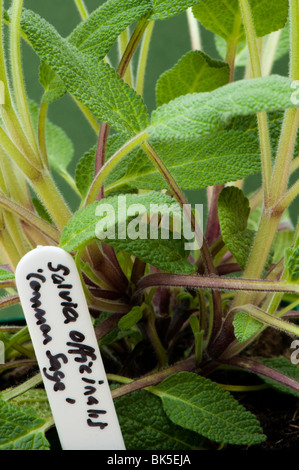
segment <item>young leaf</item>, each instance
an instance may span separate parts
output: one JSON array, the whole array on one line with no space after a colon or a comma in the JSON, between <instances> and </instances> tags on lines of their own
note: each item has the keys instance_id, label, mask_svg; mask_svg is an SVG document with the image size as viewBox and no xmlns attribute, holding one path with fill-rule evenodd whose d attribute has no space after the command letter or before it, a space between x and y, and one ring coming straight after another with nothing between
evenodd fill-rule
<instances>
[{"instance_id":1,"label":"young leaf","mask_svg":"<svg viewBox=\"0 0 299 470\"><path fill-rule=\"evenodd\" d=\"M101 240L121 251L127 252L154 266L169 272L189 273L194 272L194 266L187 261L188 252L185 248L185 239L181 232L177 232L177 238L173 231L147 224L147 218L159 214L176 218L182 223L183 219L181 208L173 199L160 193L151 192L143 195L128 194L121 196L114 196L104 199L98 203L91 204L84 209L76 213L64 230L61 237L60 246L69 251L74 251L97 239ZM153 235L152 228L154 229L156 235ZM181 224L179 230L183 229Z\"/></svg>"},{"instance_id":2,"label":"young leaf","mask_svg":"<svg viewBox=\"0 0 299 470\"><path fill-rule=\"evenodd\" d=\"M138 391L115 400L115 405L125 442L127 450L197 450L203 449L204 439L196 433L187 430L173 424L166 416L159 398L145 391Z\"/></svg>"},{"instance_id":3,"label":"young leaf","mask_svg":"<svg viewBox=\"0 0 299 470\"><path fill-rule=\"evenodd\" d=\"M161 20L169 18L178 14L197 4L198 4L198 0L153 0L153 11L150 17L150 20Z\"/></svg>"},{"instance_id":4,"label":"young leaf","mask_svg":"<svg viewBox=\"0 0 299 470\"><path fill-rule=\"evenodd\" d=\"M245 268L255 235L255 232L247 228L247 223L250 211L249 201L240 189L232 186L223 189L218 199L218 211L219 219L223 241L227 246L229 250L243 269Z\"/></svg>"},{"instance_id":5,"label":"young leaf","mask_svg":"<svg viewBox=\"0 0 299 470\"><path fill-rule=\"evenodd\" d=\"M299 238L298 238L295 243L293 248L288 248L286 252L287 266L288 275L289 279L288 278L289 282L298 282L299 278Z\"/></svg>"},{"instance_id":6,"label":"young leaf","mask_svg":"<svg viewBox=\"0 0 299 470\"><path fill-rule=\"evenodd\" d=\"M238 445L248 445L259 444L265 440L265 436L256 417L239 404L229 392L225 391L217 384L209 379L197 375L193 373L183 372L171 376L155 387L155 393L161 398L164 410L173 423L190 430L196 432L213 441Z\"/></svg>"},{"instance_id":7,"label":"young leaf","mask_svg":"<svg viewBox=\"0 0 299 470\"><path fill-rule=\"evenodd\" d=\"M46 420L38 416L33 409L25 406L20 407L14 404L1 400L0 401L0 450L49 450L50 446L44 434L46 429L47 429Z\"/></svg>"},{"instance_id":8,"label":"young leaf","mask_svg":"<svg viewBox=\"0 0 299 470\"><path fill-rule=\"evenodd\" d=\"M139 306L134 306L130 312L122 317L118 323L118 327L123 330L128 330L133 327L140 321L143 316L143 309Z\"/></svg>"},{"instance_id":9,"label":"young leaf","mask_svg":"<svg viewBox=\"0 0 299 470\"><path fill-rule=\"evenodd\" d=\"M103 121L125 134L132 135L141 131L147 126L148 122L147 110L141 97L137 95L135 91L130 88L108 64L101 61L97 63L60 36L53 26L32 11L24 10L21 20L21 27L35 51L63 81L69 93L90 110L99 121Z\"/></svg>"},{"instance_id":10,"label":"young leaf","mask_svg":"<svg viewBox=\"0 0 299 470\"><path fill-rule=\"evenodd\" d=\"M5 281L10 279L14 279L15 276L14 275L11 271L1 268L0 269L0 281Z\"/></svg>"},{"instance_id":11,"label":"young leaf","mask_svg":"<svg viewBox=\"0 0 299 470\"><path fill-rule=\"evenodd\" d=\"M229 66L224 62L212 59L201 51L191 51L182 57L176 65L170 70L164 73L159 79L156 86L156 97L157 105L160 106L180 96L196 92L207 92L215 89L228 83L230 74Z\"/></svg>"},{"instance_id":12,"label":"young leaf","mask_svg":"<svg viewBox=\"0 0 299 470\"><path fill-rule=\"evenodd\" d=\"M224 38L227 42L236 36L236 26L241 20L241 16L238 0L231 0L228 2L225 0L200 0L199 4L193 7L193 12L195 16L203 25L207 29ZM288 0L274 0L270 2L266 0L250 0L250 4L255 27L257 36L261 37L283 28L288 18ZM243 27L237 30L237 39L239 43L245 39L245 33Z\"/></svg>"},{"instance_id":13,"label":"young leaf","mask_svg":"<svg viewBox=\"0 0 299 470\"><path fill-rule=\"evenodd\" d=\"M119 34L135 21L141 18L151 11L152 5L151 0L108 0L93 12L84 22L80 23L67 39L72 44L79 50L84 52L91 56L93 59L98 61L106 56Z\"/></svg>"},{"instance_id":14,"label":"young leaf","mask_svg":"<svg viewBox=\"0 0 299 470\"><path fill-rule=\"evenodd\" d=\"M181 139L199 136L220 130L227 125L233 117L251 115L263 111L272 112L294 107L291 99L292 93L291 80L283 76L271 75L273 76L256 79L236 81L210 92L202 93L195 93L180 97L156 109L152 114L152 119L149 131L152 136L162 139Z\"/></svg>"},{"instance_id":15,"label":"young leaf","mask_svg":"<svg viewBox=\"0 0 299 470\"><path fill-rule=\"evenodd\" d=\"M235 315L233 322L235 336L239 342L243 342L248 340L252 336L255 334L262 328L263 324L257 320L251 317L245 312L240 312Z\"/></svg>"}]
</instances>

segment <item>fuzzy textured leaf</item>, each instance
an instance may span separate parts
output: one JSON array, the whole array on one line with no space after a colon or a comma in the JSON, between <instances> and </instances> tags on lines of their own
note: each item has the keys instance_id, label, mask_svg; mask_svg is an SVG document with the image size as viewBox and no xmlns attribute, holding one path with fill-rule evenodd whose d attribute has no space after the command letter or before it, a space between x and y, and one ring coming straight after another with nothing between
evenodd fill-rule
<instances>
[{"instance_id":1,"label":"fuzzy textured leaf","mask_svg":"<svg viewBox=\"0 0 299 470\"><path fill-rule=\"evenodd\" d=\"M187 190L194 190L216 184L220 184L240 179L250 175L259 173L261 168L260 159L260 151L257 130L245 132L231 129L226 131L220 131L214 134L186 139L176 140L175 149L171 140L150 139L151 144L168 168L170 172L182 189ZM167 189L165 181L155 167L150 161L142 149L137 149L132 152L114 169L106 180L105 187L107 192L129 189L139 189L158 190ZM96 148L94 147L82 157L78 164L76 175L77 184L84 195L94 178L94 169ZM113 137L114 143L120 147L127 141L124 136ZM111 155L110 150L107 156Z\"/></svg>"},{"instance_id":2,"label":"fuzzy textured leaf","mask_svg":"<svg viewBox=\"0 0 299 470\"><path fill-rule=\"evenodd\" d=\"M46 420L39 417L33 409L25 406L20 407L14 404L1 400L0 401L0 450L49 450L49 444L44 434L46 425Z\"/></svg>"},{"instance_id":3,"label":"fuzzy textured leaf","mask_svg":"<svg viewBox=\"0 0 299 470\"><path fill-rule=\"evenodd\" d=\"M202 23L204 27L222 37L227 41L233 38L237 37L238 42L245 40L245 34L241 19L241 14L238 0L230 0L229 2L225 0L200 0L198 5L194 6L193 11L196 18ZM261 37L283 28L285 26L288 16L288 0L275 0L270 2L267 0L249 0L257 36ZM240 28L235 29L239 22Z\"/></svg>"},{"instance_id":4,"label":"fuzzy textured leaf","mask_svg":"<svg viewBox=\"0 0 299 470\"><path fill-rule=\"evenodd\" d=\"M215 89L228 83L229 81L230 72L228 64L224 62L212 59L201 51L191 51L182 57L179 61L173 68L162 74L157 83L156 88L156 97L157 105L160 106L180 96L196 92L207 92Z\"/></svg>"},{"instance_id":5,"label":"fuzzy textured leaf","mask_svg":"<svg viewBox=\"0 0 299 470\"><path fill-rule=\"evenodd\" d=\"M153 11L150 17L150 20L163 20L169 18L178 14L197 4L198 4L198 0L153 0Z\"/></svg>"},{"instance_id":6,"label":"fuzzy textured leaf","mask_svg":"<svg viewBox=\"0 0 299 470\"><path fill-rule=\"evenodd\" d=\"M104 121L116 129L129 135L133 135L144 129L148 123L148 117L146 108L142 98L121 79L114 69L102 61L96 63L85 54L80 51L67 40L61 37L52 25L35 13L29 10L24 10L21 20L21 27L35 51L63 81L69 93L90 110L99 121Z\"/></svg>"},{"instance_id":7,"label":"fuzzy textured leaf","mask_svg":"<svg viewBox=\"0 0 299 470\"><path fill-rule=\"evenodd\" d=\"M84 22L80 23L68 38L69 42L75 46L79 50L91 56L96 60L104 58L119 35L123 31L131 24L135 21L138 20L150 12L152 8L152 3L148 0L108 0L102 5L91 13L91 14Z\"/></svg>"},{"instance_id":8,"label":"fuzzy textured leaf","mask_svg":"<svg viewBox=\"0 0 299 470\"><path fill-rule=\"evenodd\" d=\"M233 322L235 338L240 342L246 341L255 334L262 328L263 324L257 320L251 317L245 312L240 312L235 315Z\"/></svg>"},{"instance_id":9,"label":"fuzzy textured leaf","mask_svg":"<svg viewBox=\"0 0 299 470\"><path fill-rule=\"evenodd\" d=\"M129 194L122 196L122 201L116 195L90 205L76 213L63 231L60 243L61 247L69 251L77 250L94 240L99 239L121 251L130 253L147 263L169 272L189 273L194 272L194 266L187 261L188 252L185 248L185 238L178 233L179 237L171 236L172 232L162 228L157 231L157 239L150 234L150 226L142 218L154 215L157 205L159 213L166 215L172 213L177 217L183 219L180 206L171 198L161 193L152 192L144 195Z\"/></svg>"},{"instance_id":10,"label":"fuzzy textured leaf","mask_svg":"<svg viewBox=\"0 0 299 470\"><path fill-rule=\"evenodd\" d=\"M178 98L158 108L152 114L152 119L149 131L153 137L164 139L182 139L194 136L200 136L221 130L227 125L233 117L251 115L263 111L271 112L289 108L294 106L291 100L292 93L291 80L283 76L274 75L257 79L236 81L210 92L189 94Z\"/></svg>"},{"instance_id":11,"label":"fuzzy textured leaf","mask_svg":"<svg viewBox=\"0 0 299 470\"><path fill-rule=\"evenodd\" d=\"M244 194L243 191L235 187L228 187L223 189L218 199L218 211L219 219L223 241L227 246L229 250L234 256L239 264L244 269L251 249L255 234L253 230L247 228L247 223L250 211L249 200Z\"/></svg>"},{"instance_id":12,"label":"fuzzy textured leaf","mask_svg":"<svg viewBox=\"0 0 299 470\"><path fill-rule=\"evenodd\" d=\"M298 282L299 278L299 237L292 248L288 248L286 252L287 266L288 274L290 283L291 282Z\"/></svg>"},{"instance_id":13,"label":"fuzzy textured leaf","mask_svg":"<svg viewBox=\"0 0 299 470\"><path fill-rule=\"evenodd\" d=\"M197 434L175 425L166 416L159 398L145 391L139 391L115 400L116 410L120 423L127 450L198 450L202 449L203 438Z\"/></svg>"},{"instance_id":14,"label":"fuzzy textured leaf","mask_svg":"<svg viewBox=\"0 0 299 470\"><path fill-rule=\"evenodd\" d=\"M209 379L197 375L193 373L182 372L168 378L155 388L162 401L164 410L172 422L187 429L194 431L216 442L229 443L239 445L249 445L261 443L265 440L265 436L256 417L239 404L229 392L225 391L217 384Z\"/></svg>"}]
</instances>

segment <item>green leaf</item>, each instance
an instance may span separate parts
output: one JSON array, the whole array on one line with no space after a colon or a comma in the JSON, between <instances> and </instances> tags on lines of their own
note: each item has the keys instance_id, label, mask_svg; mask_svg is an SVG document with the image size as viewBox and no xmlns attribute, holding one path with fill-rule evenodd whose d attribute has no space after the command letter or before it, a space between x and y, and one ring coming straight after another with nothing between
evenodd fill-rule
<instances>
[{"instance_id":1,"label":"green leaf","mask_svg":"<svg viewBox=\"0 0 299 470\"><path fill-rule=\"evenodd\" d=\"M142 98L121 79L114 69L102 61L97 63L60 36L53 26L32 11L24 10L21 20L21 27L35 51L63 81L69 93L90 110L99 121L103 121L125 134L133 135L144 129L148 123L148 117L146 108Z\"/></svg>"},{"instance_id":2,"label":"green leaf","mask_svg":"<svg viewBox=\"0 0 299 470\"><path fill-rule=\"evenodd\" d=\"M65 228L61 236L60 246L68 251L74 251L97 239L104 241L118 250L127 252L154 266L169 272L189 273L194 272L194 267L186 259L189 253L185 248L185 237L178 231L175 236L172 231L168 231L167 227L158 229L155 237L151 232L152 226L146 223L147 218L159 213L165 216L170 215L178 219L181 224L183 220L181 208L173 199L161 193L152 192L142 195L130 194L110 197L90 205L76 213ZM178 228L182 231L182 224ZM145 218L145 222L141 219Z\"/></svg>"},{"instance_id":3,"label":"green leaf","mask_svg":"<svg viewBox=\"0 0 299 470\"><path fill-rule=\"evenodd\" d=\"M24 406L32 408L40 418L43 418L47 420L52 417L52 412L48 400L47 395L44 389L32 389L10 400L9 402L19 406Z\"/></svg>"},{"instance_id":4,"label":"green leaf","mask_svg":"<svg viewBox=\"0 0 299 470\"><path fill-rule=\"evenodd\" d=\"M57 100L61 98L67 93L67 89L64 83L58 75L53 72L46 62L42 61L40 65L39 72L39 80L44 89L44 93L42 99L46 103L50 104Z\"/></svg>"},{"instance_id":5,"label":"green leaf","mask_svg":"<svg viewBox=\"0 0 299 470\"><path fill-rule=\"evenodd\" d=\"M115 400L115 404L116 410L120 424L127 450L199 450L203 449L203 438L197 434L175 425L166 416L159 398L145 391L138 391Z\"/></svg>"},{"instance_id":6,"label":"green leaf","mask_svg":"<svg viewBox=\"0 0 299 470\"><path fill-rule=\"evenodd\" d=\"M255 334L262 328L263 324L257 320L251 317L245 312L240 312L235 315L233 322L235 338L240 342L248 341L248 339Z\"/></svg>"},{"instance_id":7,"label":"green leaf","mask_svg":"<svg viewBox=\"0 0 299 470\"><path fill-rule=\"evenodd\" d=\"M46 420L38 416L35 411L31 408L24 406L19 407L17 405L0 400L0 450L49 450L49 444L44 434L47 427L46 424Z\"/></svg>"},{"instance_id":8,"label":"green leaf","mask_svg":"<svg viewBox=\"0 0 299 470\"><path fill-rule=\"evenodd\" d=\"M286 252L287 265L288 279L289 282L298 282L299 278L299 237L292 248L288 248Z\"/></svg>"},{"instance_id":9,"label":"green leaf","mask_svg":"<svg viewBox=\"0 0 299 470\"><path fill-rule=\"evenodd\" d=\"M130 312L122 317L118 323L119 328L123 330L128 330L133 327L142 319L143 315L143 308L139 306L134 306Z\"/></svg>"},{"instance_id":10,"label":"green leaf","mask_svg":"<svg viewBox=\"0 0 299 470\"><path fill-rule=\"evenodd\" d=\"M79 50L89 55L97 61L104 58L119 35L123 31L131 24L135 21L141 18L151 11L152 7L151 1L147 0L109 0L91 13L91 15L74 30L68 38L69 42L75 46Z\"/></svg>"},{"instance_id":11,"label":"green leaf","mask_svg":"<svg viewBox=\"0 0 299 470\"><path fill-rule=\"evenodd\" d=\"M289 11L289 4L288 0L271 0L271 3L267 0L250 0L251 7L256 31L258 37L261 37L283 28L287 22Z\"/></svg>"},{"instance_id":12,"label":"green leaf","mask_svg":"<svg viewBox=\"0 0 299 470\"><path fill-rule=\"evenodd\" d=\"M228 42L228 41L236 35L235 28L237 22L241 22L241 15L238 0L229 0L229 3L225 0L200 0L198 5L193 6L193 14L201 23L205 28L222 37ZM237 31L237 35L239 32L239 41L241 38L241 32Z\"/></svg>"},{"instance_id":13,"label":"green leaf","mask_svg":"<svg viewBox=\"0 0 299 470\"><path fill-rule=\"evenodd\" d=\"M76 185L82 197L85 197L92 182L95 176L95 163L97 146L96 145L84 153L84 155L80 158L76 167L75 173L75 177Z\"/></svg>"},{"instance_id":14,"label":"green leaf","mask_svg":"<svg viewBox=\"0 0 299 470\"><path fill-rule=\"evenodd\" d=\"M238 445L248 445L259 444L265 440L261 427L256 417L239 404L230 393L224 390L217 384L209 379L197 375L193 373L182 372L168 378L155 388L154 393L158 394L161 398L164 410L173 423L190 430L196 432L213 441Z\"/></svg>"},{"instance_id":15,"label":"green leaf","mask_svg":"<svg viewBox=\"0 0 299 470\"><path fill-rule=\"evenodd\" d=\"M198 5L194 6L193 11L194 15L202 24L205 28L224 38L227 42L237 36L238 43L245 40L245 34L243 26L236 31L236 26L241 20L241 16L238 0L230 0L229 2L225 0L200 0ZM283 28L285 26L288 16L288 0L274 0L270 2L267 0L250 0L251 9L257 36L261 37Z\"/></svg>"},{"instance_id":16,"label":"green leaf","mask_svg":"<svg viewBox=\"0 0 299 470\"><path fill-rule=\"evenodd\" d=\"M14 279L14 274L8 270L1 268L0 269L0 282L2 281L11 280L9 279Z\"/></svg>"},{"instance_id":17,"label":"green leaf","mask_svg":"<svg viewBox=\"0 0 299 470\"><path fill-rule=\"evenodd\" d=\"M156 93L157 105L160 106L180 96L196 92L207 92L229 83L230 70L228 65L224 62L212 59L201 51L191 51L182 57L176 65L171 69L163 74L159 79L156 86Z\"/></svg>"},{"instance_id":18,"label":"green leaf","mask_svg":"<svg viewBox=\"0 0 299 470\"><path fill-rule=\"evenodd\" d=\"M282 373L288 377L295 380L299 383L299 370L298 365L292 364L289 360L284 357L280 357L276 358L265 359L261 362L265 365L277 371ZM274 388L280 392L293 395L298 398L299 397L299 393L280 383L276 382L276 381L264 376L260 376L266 383Z\"/></svg>"},{"instance_id":19,"label":"green leaf","mask_svg":"<svg viewBox=\"0 0 299 470\"><path fill-rule=\"evenodd\" d=\"M232 186L223 189L218 199L218 211L219 219L223 241L227 246L229 250L243 269L245 268L255 235L255 232L247 228L247 223L250 211L249 200L244 194L242 190Z\"/></svg>"},{"instance_id":20,"label":"green leaf","mask_svg":"<svg viewBox=\"0 0 299 470\"><path fill-rule=\"evenodd\" d=\"M175 149L172 140L151 139L150 142L181 188L185 190L193 190L240 179L253 174L259 173L261 168L259 142L257 133L228 130L197 138L193 137L187 139L176 140ZM107 178L105 187L107 191L119 190L125 188L157 190L167 189L166 183L157 170L142 150L136 150L128 155ZM88 169L88 162L87 158L84 166ZM90 165L94 165L94 160L90 160ZM91 178L88 185L92 182Z\"/></svg>"},{"instance_id":21,"label":"green leaf","mask_svg":"<svg viewBox=\"0 0 299 470\"><path fill-rule=\"evenodd\" d=\"M198 0L153 0L153 12L150 17L150 20L161 20L169 18L178 14L197 4L198 4Z\"/></svg>"},{"instance_id":22,"label":"green leaf","mask_svg":"<svg viewBox=\"0 0 299 470\"><path fill-rule=\"evenodd\" d=\"M273 76L256 79L236 81L210 92L202 93L195 93L180 97L156 109L152 114L152 119L149 131L152 136L161 139L182 139L194 136L200 136L221 130L228 125L233 117L251 115L262 111L273 112L289 108L294 106L291 100L292 93L291 80L283 76L271 75Z\"/></svg>"}]
</instances>

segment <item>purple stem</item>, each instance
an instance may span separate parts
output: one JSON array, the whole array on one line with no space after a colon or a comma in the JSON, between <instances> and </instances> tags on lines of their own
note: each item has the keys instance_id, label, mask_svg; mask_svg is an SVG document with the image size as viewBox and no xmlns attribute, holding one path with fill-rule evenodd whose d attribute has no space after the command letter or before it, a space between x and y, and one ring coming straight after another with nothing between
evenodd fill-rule
<instances>
[{"instance_id":1,"label":"purple stem","mask_svg":"<svg viewBox=\"0 0 299 470\"><path fill-rule=\"evenodd\" d=\"M277 382L299 393L299 382L272 368L251 359L237 356L221 361L221 363L235 367L241 368L253 373L264 376Z\"/></svg>"}]
</instances>

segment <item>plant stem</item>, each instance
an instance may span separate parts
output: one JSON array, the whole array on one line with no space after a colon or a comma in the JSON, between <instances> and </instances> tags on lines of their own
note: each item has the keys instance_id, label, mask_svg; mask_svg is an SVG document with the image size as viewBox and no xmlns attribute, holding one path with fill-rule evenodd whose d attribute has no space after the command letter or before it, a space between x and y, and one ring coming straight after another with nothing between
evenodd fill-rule
<instances>
[{"instance_id":1,"label":"plant stem","mask_svg":"<svg viewBox=\"0 0 299 470\"><path fill-rule=\"evenodd\" d=\"M49 172L44 170L40 178L39 178L31 182L52 217L58 228L61 230L65 227L72 216L72 214L62 197L55 184Z\"/></svg>"},{"instance_id":2,"label":"plant stem","mask_svg":"<svg viewBox=\"0 0 299 470\"><path fill-rule=\"evenodd\" d=\"M200 31L199 23L195 17L194 16L192 10L192 8L188 8L186 12L190 36L192 50L202 50L201 34Z\"/></svg>"},{"instance_id":3,"label":"plant stem","mask_svg":"<svg viewBox=\"0 0 299 470\"><path fill-rule=\"evenodd\" d=\"M264 211L262 215L258 231L249 257L248 262L243 274L243 278L250 279L260 278L267 260L280 220L280 215L273 216ZM251 294L249 293L238 293L235 297L233 304L233 307L235 307L249 303L254 303L250 300Z\"/></svg>"},{"instance_id":4,"label":"plant stem","mask_svg":"<svg viewBox=\"0 0 299 470\"><path fill-rule=\"evenodd\" d=\"M143 290L154 287L190 287L202 289L223 290L235 290L255 292L280 292L299 293L299 285L282 281L274 281L238 278L222 278L214 276L183 275L163 273L154 273L146 276L138 283L136 291L134 294L137 298Z\"/></svg>"},{"instance_id":5,"label":"plant stem","mask_svg":"<svg viewBox=\"0 0 299 470\"><path fill-rule=\"evenodd\" d=\"M227 359L220 361L225 364L247 370L248 372L252 372L266 377L276 381L288 387L297 392L299 392L299 385L297 381L269 367L251 359L243 357L235 357Z\"/></svg>"},{"instance_id":6,"label":"plant stem","mask_svg":"<svg viewBox=\"0 0 299 470\"><path fill-rule=\"evenodd\" d=\"M194 358L190 358L182 362L161 370L152 374L142 377L136 380L132 380L115 375L108 374L108 378L122 383L125 382L125 385L118 388L112 391L112 395L113 399L115 399L138 390L142 389L146 389L161 382L168 377L174 374L179 372L186 371L190 372L196 368L196 366Z\"/></svg>"},{"instance_id":7,"label":"plant stem","mask_svg":"<svg viewBox=\"0 0 299 470\"><path fill-rule=\"evenodd\" d=\"M144 131L136 136L128 142L111 157L105 164L98 173L93 182L91 186L88 194L85 200L84 206L86 207L89 204L96 201L99 193L103 185L105 180L110 173L122 159L132 151L136 147L146 140L149 136L146 131Z\"/></svg>"},{"instance_id":8,"label":"plant stem","mask_svg":"<svg viewBox=\"0 0 299 470\"><path fill-rule=\"evenodd\" d=\"M167 354L162 344L157 332L155 324L155 319L156 321L155 315L150 307L144 312L144 316L147 322L146 327L147 332L149 340L150 340L155 352L159 362L159 367L162 368L166 367L168 364L168 359Z\"/></svg>"},{"instance_id":9,"label":"plant stem","mask_svg":"<svg viewBox=\"0 0 299 470\"><path fill-rule=\"evenodd\" d=\"M151 40L155 22L149 22L145 31L141 45L138 66L137 71L136 86L136 90L137 94L143 96L144 88L145 77L146 67L149 50Z\"/></svg>"},{"instance_id":10,"label":"plant stem","mask_svg":"<svg viewBox=\"0 0 299 470\"><path fill-rule=\"evenodd\" d=\"M34 376L25 382L15 387L10 387L12 388L7 389L3 392L1 392L0 396L2 400L8 401L20 395L42 383L42 378L40 373L39 373Z\"/></svg>"},{"instance_id":11,"label":"plant stem","mask_svg":"<svg viewBox=\"0 0 299 470\"><path fill-rule=\"evenodd\" d=\"M264 201L267 206L270 187L270 183L272 172L272 156L270 138L267 114L265 111L257 114L258 125L259 129L262 164L263 185L264 193ZM262 76L260 59L255 29L250 5L249 0L239 0L240 8L246 33L251 63L253 78L258 78Z\"/></svg>"},{"instance_id":12,"label":"plant stem","mask_svg":"<svg viewBox=\"0 0 299 470\"><path fill-rule=\"evenodd\" d=\"M271 184L272 191L270 201L272 206L275 206L285 194L290 176L291 164L293 158L294 148L296 141L299 122L299 110L296 108L291 108L286 111L278 150Z\"/></svg>"},{"instance_id":13,"label":"plant stem","mask_svg":"<svg viewBox=\"0 0 299 470\"><path fill-rule=\"evenodd\" d=\"M21 56L20 35L20 22L23 4L23 0L14 0L12 8L11 23L10 48L11 54L11 63L12 77L17 107L21 122L25 132L34 152L36 163L40 163L39 152L29 110L28 105L23 76Z\"/></svg>"},{"instance_id":14,"label":"plant stem","mask_svg":"<svg viewBox=\"0 0 299 470\"><path fill-rule=\"evenodd\" d=\"M20 219L24 221L37 230L45 235L49 238L55 243L59 243L60 235L59 231L54 227L48 223L26 208L18 204L4 196L0 194L0 206L17 215Z\"/></svg>"},{"instance_id":15,"label":"plant stem","mask_svg":"<svg viewBox=\"0 0 299 470\"><path fill-rule=\"evenodd\" d=\"M129 28L125 29L120 35L118 39L119 50L120 62L121 64L122 58L123 58L130 40L129 39ZM123 74L123 78L126 83L132 88L133 86L133 79L131 62L130 61L127 65L125 72Z\"/></svg>"},{"instance_id":16,"label":"plant stem","mask_svg":"<svg viewBox=\"0 0 299 470\"><path fill-rule=\"evenodd\" d=\"M41 155L43 161L43 165L47 168L49 168L46 143L46 122L48 107L48 103L42 102L40 107L38 125L38 138Z\"/></svg>"},{"instance_id":17,"label":"plant stem","mask_svg":"<svg viewBox=\"0 0 299 470\"><path fill-rule=\"evenodd\" d=\"M84 0L74 0L76 6L81 17L81 18L83 21L87 19L89 15L88 12L86 5L85 6Z\"/></svg>"}]
</instances>

